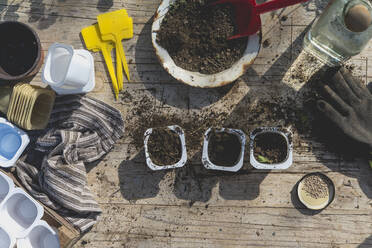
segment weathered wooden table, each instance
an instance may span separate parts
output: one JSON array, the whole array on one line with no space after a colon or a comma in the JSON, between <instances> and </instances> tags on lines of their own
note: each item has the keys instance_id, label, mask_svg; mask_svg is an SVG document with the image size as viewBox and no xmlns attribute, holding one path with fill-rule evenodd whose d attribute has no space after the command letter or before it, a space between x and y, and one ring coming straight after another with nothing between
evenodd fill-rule
<instances>
[{"instance_id":1,"label":"weathered wooden table","mask_svg":"<svg viewBox=\"0 0 372 248\"><path fill-rule=\"evenodd\" d=\"M264 15L263 39L264 45L253 67L232 86L219 89L196 89L178 83L167 74L159 64L153 51L150 37L152 18L160 0L94 0L32 0L0 0L0 20L21 20L38 30L45 51L54 42L72 44L75 48L84 47L79 34L81 29L96 22L95 16L103 12L123 8L134 18L135 38L123 42L128 59L133 82L125 84L126 91L120 95L120 101L114 101L110 82L100 54L95 53L96 88L90 95L112 105L121 111L126 121L126 135L110 154L97 164L89 166L88 182L103 210L101 221L74 247L281 247L372 247L372 172L365 161L354 157L345 158L311 136L295 131L294 164L290 169L283 171L255 171L246 158L244 167L239 173L229 174L206 171L200 164L200 148L193 146L190 151L191 162L183 169L161 172L152 172L145 166L143 151L139 145L142 129L149 127L155 117L163 120L182 125L190 132L200 125L201 129L209 125L227 125L240 128L247 133L255 126L282 124L280 118L273 122L258 121L261 115L280 110L288 98L297 99L305 88L313 67L301 54L303 36L310 24L326 5L326 1L313 0L309 3ZM335 182L336 194L334 202L325 210L316 214L304 209L297 201L294 192L295 185L305 174L316 171L326 173ZM372 56L372 42L364 52L352 60L355 73L370 81L372 76L368 55ZM257 112L265 101L274 103L267 108ZM40 83L40 74L32 82Z\"/></svg>"}]
</instances>

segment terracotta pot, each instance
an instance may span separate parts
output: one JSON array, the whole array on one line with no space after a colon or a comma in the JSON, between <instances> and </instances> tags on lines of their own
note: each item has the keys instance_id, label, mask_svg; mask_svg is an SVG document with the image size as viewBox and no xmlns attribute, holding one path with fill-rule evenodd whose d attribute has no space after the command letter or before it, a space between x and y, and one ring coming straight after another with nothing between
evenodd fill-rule
<instances>
[{"instance_id":1,"label":"terracotta pot","mask_svg":"<svg viewBox=\"0 0 372 248\"><path fill-rule=\"evenodd\" d=\"M37 74L40 69L43 62L43 53L39 37L35 31L27 25L19 22L11 21L4 22L0 22L0 79L10 81L21 80Z\"/></svg>"},{"instance_id":2,"label":"terracotta pot","mask_svg":"<svg viewBox=\"0 0 372 248\"><path fill-rule=\"evenodd\" d=\"M165 16L169 9L169 6L173 4L176 0L163 0L160 5L155 15L152 27L152 42L157 56L161 64L168 73L176 79L186 84L196 87L207 88L220 87L234 81L244 74L247 69L252 65L260 50L261 46L261 37L262 39L261 31L256 34L249 36L248 40L247 47L242 57L229 68L221 72L214 74L203 74L186 70L176 65L167 51L157 43L156 39L157 37L157 32L160 30L161 24Z\"/></svg>"}]
</instances>

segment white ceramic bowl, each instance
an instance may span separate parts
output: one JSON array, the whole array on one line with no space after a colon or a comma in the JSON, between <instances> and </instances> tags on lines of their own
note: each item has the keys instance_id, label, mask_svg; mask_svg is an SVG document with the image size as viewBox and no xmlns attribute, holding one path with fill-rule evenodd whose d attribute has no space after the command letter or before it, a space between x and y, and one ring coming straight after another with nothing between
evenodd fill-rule
<instances>
[{"instance_id":1,"label":"white ceramic bowl","mask_svg":"<svg viewBox=\"0 0 372 248\"><path fill-rule=\"evenodd\" d=\"M239 60L230 68L218 73L209 75L188 71L177 66L166 50L157 43L157 33L160 29L161 24L171 4L177 1L175 0L163 0L158 9L155 15L152 27L152 42L157 56L164 69L170 73L176 79L184 83L195 87L208 88L219 87L230 83L234 81L244 74L247 68L253 63L259 52L261 45L261 31L260 33L249 36L247 47L242 58Z\"/></svg>"}]
</instances>

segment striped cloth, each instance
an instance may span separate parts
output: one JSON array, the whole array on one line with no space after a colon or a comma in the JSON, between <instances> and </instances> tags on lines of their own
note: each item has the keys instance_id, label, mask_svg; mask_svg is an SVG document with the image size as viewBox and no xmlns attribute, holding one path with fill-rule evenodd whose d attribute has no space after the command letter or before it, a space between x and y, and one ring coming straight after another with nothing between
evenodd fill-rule
<instances>
[{"instance_id":1,"label":"striped cloth","mask_svg":"<svg viewBox=\"0 0 372 248\"><path fill-rule=\"evenodd\" d=\"M17 163L16 171L21 182L36 199L53 209L82 232L86 231L95 224L101 212L100 208L90 191L87 184L86 163L94 162L109 152L117 140L123 136L123 120L120 112L102 102L86 96L73 95L57 97L48 127L42 131L33 131L28 133L31 140L29 147L25 154Z\"/></svg>"}]
</instances>

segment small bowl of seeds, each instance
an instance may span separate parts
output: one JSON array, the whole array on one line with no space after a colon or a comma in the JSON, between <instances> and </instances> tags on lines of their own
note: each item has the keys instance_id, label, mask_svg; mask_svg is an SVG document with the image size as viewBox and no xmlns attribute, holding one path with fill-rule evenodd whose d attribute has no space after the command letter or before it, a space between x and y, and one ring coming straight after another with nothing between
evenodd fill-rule
<instances>
[{"instance_id":1,"label":"small bowl of seeds","mask_svg":"<svg viewBox=\"0 0 372 248\"><path fill-rule=\"evenodd\" d=\"M300 181L297 188L298 197L301 203L309 209L314 210L320 210L324 209L333 201L335 194L335 188L333 183L330 178L325 175L321 173L311 173L304 176Z\"/></svg>"}]
</instances>

